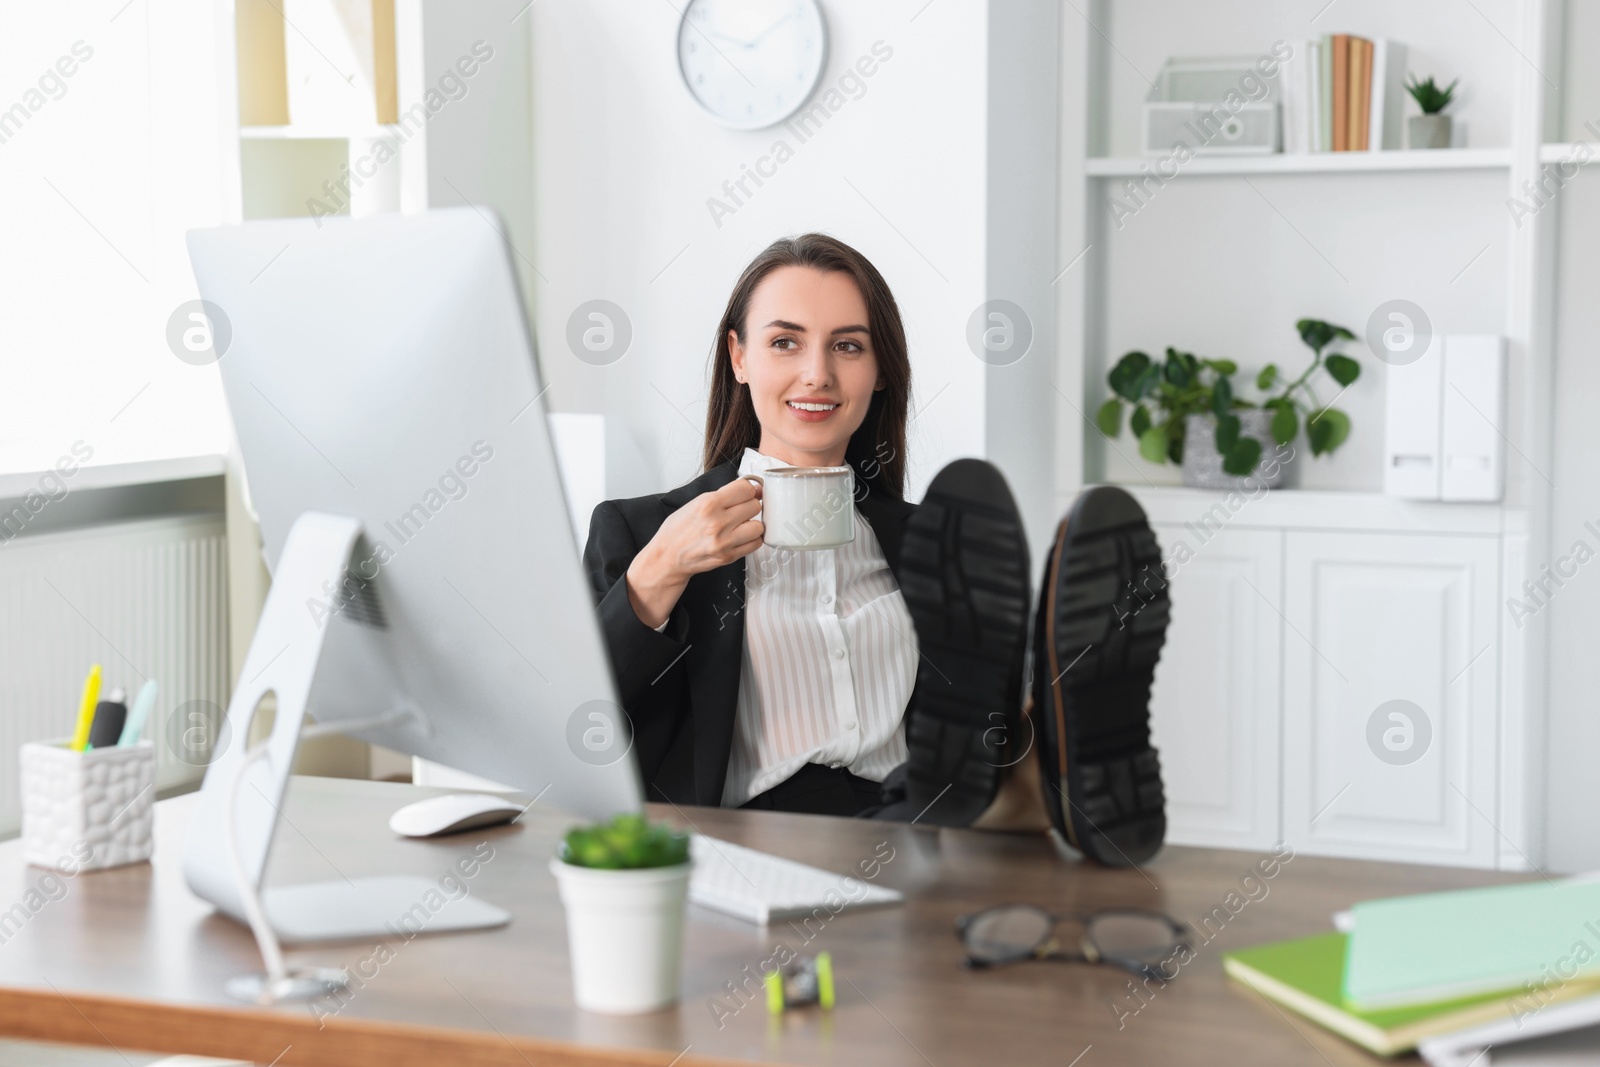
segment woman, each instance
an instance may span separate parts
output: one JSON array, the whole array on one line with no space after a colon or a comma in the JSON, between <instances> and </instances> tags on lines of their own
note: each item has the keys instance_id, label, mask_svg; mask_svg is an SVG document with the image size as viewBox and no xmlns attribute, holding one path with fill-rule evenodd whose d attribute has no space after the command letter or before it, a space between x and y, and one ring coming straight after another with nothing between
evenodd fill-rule
<instances>
[{"instance_id":1,"label":"woman","mask_svg":"<svg viewBox=\"0 0 1600 1067\"><path fill-rule=\"evenodd\" d=\"M993 802L1019 709L1028 599L1026 550L1014 503L997 470L977 460L958 461L930 485L925 518L903 498L911 372L900 311L880 273L854 249L828 236L809 234L773 243L742 272L716 331L702 475L670 493L602 503L594 512L585 559L649 797L677 802L849 815L868 813L950 824L968 824ZM855 473L857 519L855 541L837 549L793 553L762 544L761 488L741 476L780 466L835 466L848 463ZM980 555L947 543L961 517L976 507L991 516L995 533ZM974 580L991 588L988 596L971 596Z\"/></svg>"}]
</instances>

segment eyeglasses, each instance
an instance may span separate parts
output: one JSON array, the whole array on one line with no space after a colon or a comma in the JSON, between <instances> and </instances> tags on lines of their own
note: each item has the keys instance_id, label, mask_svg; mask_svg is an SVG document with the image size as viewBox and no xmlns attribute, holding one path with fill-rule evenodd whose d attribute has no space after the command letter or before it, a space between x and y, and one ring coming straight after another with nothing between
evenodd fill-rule
<instances>
[{"instance_id":1,"label":"eyeglasses","mask_svg":"<svg viewBox=\"0 0 1600 1067\"><path fill-rule=\"evenodd\" d=\"M1034 905L1001 905L956 919L956 930L968 953L966 965L972 968L985 968L1029 960L1110 964L1143 977L1170 978L1158 971L1156 966L1188 946L1189 928L1161 913L1136 909L1106 909L1083 916L1056 916ZM1055 932L1059 924L1071 922L1082 928L1077 940L1079 952L1064 950Z\"/></svg>"}]
</instances>

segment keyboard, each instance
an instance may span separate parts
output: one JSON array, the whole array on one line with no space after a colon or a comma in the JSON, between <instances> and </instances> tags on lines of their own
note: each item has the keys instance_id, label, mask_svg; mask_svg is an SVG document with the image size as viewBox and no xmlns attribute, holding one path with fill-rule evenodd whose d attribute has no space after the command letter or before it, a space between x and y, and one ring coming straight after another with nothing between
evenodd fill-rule
<instances>
[{"instance_id":1,"label":"keyboard","mask_svg":"<svg viewBox=\"0 0 1600 1067\"><path fill-rule=\"evenodd\" d=\"M901 903L904 898L901 892L876 885L860 876L838 874L696 833L691 839L692 869L688 897L696 904L762 925L778 920L808 917L816 913L824 919L845 910Z\"/></svg>"}]
</instances>

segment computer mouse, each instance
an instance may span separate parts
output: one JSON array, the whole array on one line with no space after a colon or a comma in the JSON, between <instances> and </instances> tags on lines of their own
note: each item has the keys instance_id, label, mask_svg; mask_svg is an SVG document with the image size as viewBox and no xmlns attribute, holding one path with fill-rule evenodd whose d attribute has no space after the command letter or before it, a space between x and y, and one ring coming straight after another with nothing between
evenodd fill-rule
<instances>
[{"instance_id":1,"label":"computer mouse","mask_svg":"<svg viewBox=\"0 0 1600 1067\"><path fill-rule=\"evenodd\" d=\"M512 822L523 810L523 805L502 797L478 793L445 794L413 803L399 809L392 815L389 825L395 833L409 837L433 837Z\"/></svg>"}]
</instances>

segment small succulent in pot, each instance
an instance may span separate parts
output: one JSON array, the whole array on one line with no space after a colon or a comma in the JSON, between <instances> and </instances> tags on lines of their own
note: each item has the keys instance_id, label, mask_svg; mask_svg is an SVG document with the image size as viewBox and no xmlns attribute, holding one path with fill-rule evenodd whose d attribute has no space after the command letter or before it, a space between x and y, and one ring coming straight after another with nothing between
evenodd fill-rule
<instances>
[{"instance_id":1,"label":"small succulent in pot","mask_svg":"<svg viewBox=\"0 0 1600 1067\"><path fill-rule=\"evenodd\" d=\"M1411 117L1407 121L1408 146L1413 149L1446 149L1451 146L1453 135L1452 118L1443 111L1453 102L1459 79L1440 89L1431 76L1420 82L1413 74L1406 86L1422 113Z\"/></svg>"},{"instance_id":2,"label":"small succulent in pot","mask_svg":"<svg viewBox=\"0 0 1600 1067\"><path fill-rule=\"evenodd\" d=\"M629 813L616 816L611 821L576 827L567 832L558 856L566 864L593 869L642 869L674 866L688 862L690 855L689 835L674 830L667 824L649 822L642 814Z\"/></svg>"},{"instance_id":3,"label":"small succulent in pot","mask_svg":"<svg viewBox=\"0 0 1600 1067\"><path fill-rule=\"evenodd\" d=\"M621 1014L657 1011L679 999L687 894L692 865L689 836L663 824L649 822L642 813L626 813L607 821L570 829L550 865L565 912L575 1002L586 1011Z\"/></svg>"},{"instance_id":4,"label":"small succulent in pot","mask_svg":"<svg viewBox=\"0 0 1600 1067\"><path fill-rule=\"evenodd\" d=\"M1440 88L1432 76L1419 81L1413 73L1406 84L1406 89L1414 99L1424 115L1435 115L1440 113L1452 102L1459 79L1454 80L1447 86Z\"/></svg>"}]
</instances>

